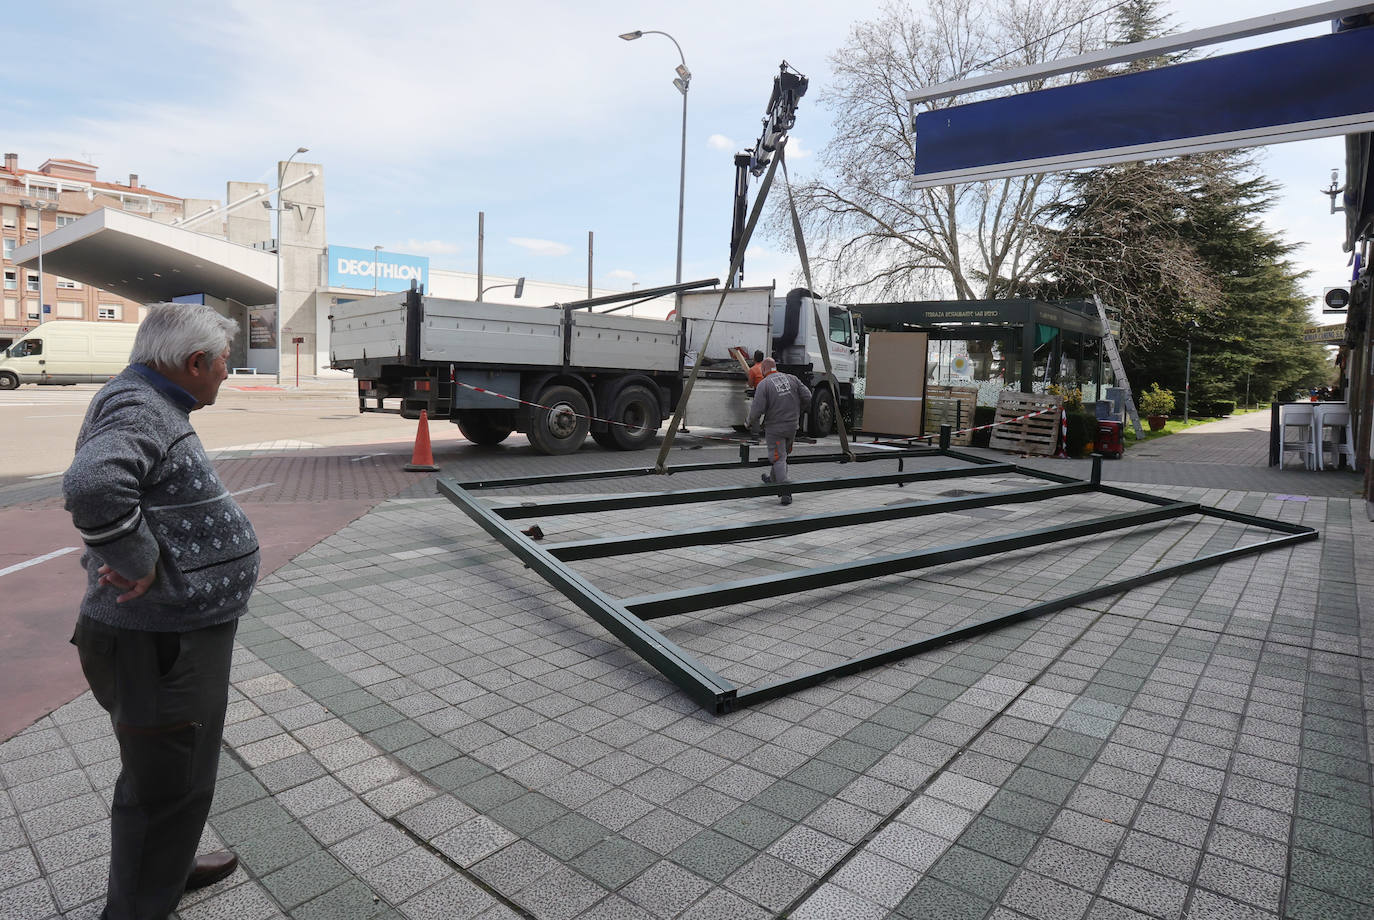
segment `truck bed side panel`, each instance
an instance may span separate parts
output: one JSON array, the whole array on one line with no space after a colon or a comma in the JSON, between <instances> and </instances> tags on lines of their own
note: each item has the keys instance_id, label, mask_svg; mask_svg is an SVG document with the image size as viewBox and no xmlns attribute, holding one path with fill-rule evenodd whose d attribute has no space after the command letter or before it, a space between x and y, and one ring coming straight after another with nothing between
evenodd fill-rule
<instances>
[{"instance_id":1,"label":"truck bed side panel","mask_svg":"<svg viewBox=\"0 0 1374 920\"><path fill-rule=\"evenodd\" d=\"M373 298L365 298L337 304L333 307L330 344L331 356L338 362L358 361L366 357L375 359L405 354L405 318L404 293Z\"/></svg>"},{"instance_id":2,"label":"truck bed side panel","mask_svg":"<svg viewBox=\"0 0 1374 920\"><path fill-rule=\"evenodd\" d=\"M508 305L425 298L425 314L421 337L421 359L462 364L483 364L561 366L563 358L561 310Z\"/></svg>"},{"instance_id":3,"label":"truck bed side panel","mask_svg":"<svg viewBox=\"0 0 1374 920\"><path fill-rule=\"evenodd\" d=\"M571 315L570 365L577 367L651 371L677 371L679 361L679 336L677 323L673 322L612 314L599 314L574 311Z\"/></svg>"},{"instance_id":4,"label":"truck bed side panel","mask_svg":"<svg viewBox=\"0 0 1374 920\"><path fill-rule=\"evenodd\" d=\"M683 292L680 313L686 319L687 335L686 350L690 353L698 352L714 317L715 323L705 357L707 361L732 361L728 349L732 347L743 347L750 356L756 349L767 354L771 351L770 313L773 291L771 287L735 289L728 294L718 316L715 311L722 295L719 291Z\"/></svg>"}]
</instances>

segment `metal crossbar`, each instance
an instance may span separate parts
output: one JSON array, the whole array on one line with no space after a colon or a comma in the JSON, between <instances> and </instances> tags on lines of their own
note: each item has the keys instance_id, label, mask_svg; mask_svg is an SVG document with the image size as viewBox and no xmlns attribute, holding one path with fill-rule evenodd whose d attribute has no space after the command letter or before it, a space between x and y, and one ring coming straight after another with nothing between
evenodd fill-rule
<instances>
[{"instance_id":1,"label":"metal crossbar","mask_svg":"<svg viewBox=\"0 0 1374 920\"><path fill-rule=\"evenodd\" d=\"M1091 484L1081 483L1024 490L997 492L976 496L912 502L901 505L855 511L835 512L777 520L764 520L731 527L713 527L635 535L631 537L562 542L550 545L546 548L558 559L568 561L643 552L652 552L689 546L719 544L814 532L818 530L945 513L959 512L995 505L1031 502L1077 494L1091 490Z\"/></svg>"},{"instance_id":2,"label":"metal crossbar","mask_svg":"<svg viewBox=\"0 0 1374 920\"><path fill-rule=\"evenodd\" d=\"M713 585L707 588L691 588L630 598L621 602L628 611L645 620L715 607L720 605L755 600L906 572L911 570L962 561L1001 552L1006 552L1168 520L1198 512L1196 503L1172 503L1153 510L1105 516L1070 525L1042 528L998 538L970 541L949 546L807 569L797 573L786 573Z\"/></svg>"},{"instance_id":3,"label":"metal crossbar","mask_svg":"<svg viewBox=\"0 0 1374 920\"><path fill-rule=\"evenodd\" d=\"M641 476L662 475L656 468L639 468L617 469L467 481L459 484L466 491L497 489L514 489L531 485L561 483ZM801 454L789 456L788 461L789 466L804 464L884 461L894 459L935 457L940 455L938 449L928 446L917 446L859 455L847 459L843 454ZM727 461L679 465L665 470L668 475L738 468L742 465L751 465L763 469L771 467L771 460L764 457L749 461L748 445L743 445L740 461Z\"/></svg>"},{"instance_id":4,"label":"metal crossbar","mask_svg":"<svg viewBox=\"0 0 1374 920\"><path fill-rule=\"evenodd\" d=\"M775 484L705 488L662 492L642 492L600 498L555 500L534 504L496 509L495 513L508 520L555 514L570 514L696 503L706 501L721 501L778 494L784 487L793 494L859 488L873 486L1013 473L1017 470L1013 464L995 464L981 467L975 470L958 467L831 480L789 480L784 486Z\"/></svg>"},{"instance_id":5,"label":"metal crossbar","mask_svg":"<svg viewBox=\"0 0 1374 920\"><path fill-rule=\"evenodd\" d=\"M725 500L776 493L778 486L707 488L494 507L477 499L469 490L644 474L652 471L628 470L469 483L440 478L438 491L543 578L706 709L720 714L1026 620L1235 559L1316 539L1319 533L1310 527L1188 502L1180 502L1101 483L1100 458L1094 458L1092 478L1087 481L949 450L947 435L941 448L914 453L966 462L969 466L831 480L788 482L794 493L1010 473L1055 483L1049 486L727 526L540 545L507 523L514 519ZM1191 516L1206 516L1279 532L1280 536L1164 566L848 660L800 675L745 689L712 670L651 626L646 620L904 572ZM698 545L730 543L1005 504L1033 502L1094 492L1140 502L1151 508L912 552L818 567L752 579L621 599L610 597L566 564L572 561ZM738 463L699 464L674 470L754 469L745 452ZM835 463L836 455L813 455ZM870 458L903 460L890 454Z\"/></svg>"}]
</instances>

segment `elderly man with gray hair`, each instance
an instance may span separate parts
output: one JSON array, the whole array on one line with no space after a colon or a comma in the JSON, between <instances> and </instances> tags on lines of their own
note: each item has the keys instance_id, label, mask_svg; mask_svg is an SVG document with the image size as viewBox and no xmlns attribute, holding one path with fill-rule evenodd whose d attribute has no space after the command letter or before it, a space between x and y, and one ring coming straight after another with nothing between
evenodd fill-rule
<instances>
[{"instance_id":1,"label":"elderly man with gray hair","mask_svg":"<svg viewBox=\"0 0 1374 920\"><path fill-rule=\"evenodd\" d=\"M763 378L756 388L748 420L749 430L756 431L761 418L771 462L771 473L762 474L762 482L782 484L787 482L787 456L791 452L800 419L810 406L813 393L796 376L777 370L775 358L767 357L761 363ZM784 487L780 492L780 505L791 505L792 499L790 491Z\"/></svg>"},{"instance_id":2,"label":"elderly man with gray hair","mask_svg":"<svg viewBox=\"0 0 1374 920\"><path fill-rule=\"evenodd\" d=\"M226 851L197 857L196 852L213 798L227 699L234 633L258 577L259 551L255 531L214 470L190 422L190 413L216 402L237 324L205 305L165 303L151 306L136 335L129 366L95 394L78 435L74 460L62 480L66 507L85 544L86 589L72 641L96 701L109 712L122 763L111 807L111 861L103 920L162 920L174 910L184 890L211 884L233 873L238 859Z\"/></svg>"}]
</instances>

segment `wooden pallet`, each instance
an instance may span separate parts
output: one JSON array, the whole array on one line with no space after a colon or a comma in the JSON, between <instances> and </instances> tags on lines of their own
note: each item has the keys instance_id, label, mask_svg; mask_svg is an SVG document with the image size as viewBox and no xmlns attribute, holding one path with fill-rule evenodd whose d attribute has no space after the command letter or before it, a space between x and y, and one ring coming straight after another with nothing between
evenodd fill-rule
<instances>
[{"instance_id":1,"label":"wooden pallet","mask_svg":"<svg viewBox=\"0 0 1374 920\"><path fill-rule=\"evenodd\" d=\"M997 426L992 431L989 446L996 449L1031 455L1051 456L1056 452L1062 415L1062 397L1045 394L1030 394L1013 391L1005 391L1000 394L995 419ZM1011 421L1027 414L1049 408L1060 410L1018 421Z\"/></svg>"},{"instance_id":2,"label":"wooden pallet","mask_svg":"<svg viewBox=\"0 0 1374 920\"><path fill-rule=\"evenodd\" d=\"M926 391L924 432L938 435L941 425L948 424L955 430L973 427L977 395L977 388L928 385ZM972 433L954 435L951 440L951 446L969 446L972 442Z\"/></svg>"}]
</instances>

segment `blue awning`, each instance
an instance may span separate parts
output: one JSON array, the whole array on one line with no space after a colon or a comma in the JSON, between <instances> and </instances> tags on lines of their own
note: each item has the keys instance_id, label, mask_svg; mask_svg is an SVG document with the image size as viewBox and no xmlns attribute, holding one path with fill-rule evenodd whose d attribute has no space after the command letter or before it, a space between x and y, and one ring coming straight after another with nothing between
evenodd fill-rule
<instances>
[{"instance_id":1,"label":"blue awning","mask_svg":"<svg viewBox=\"0 0 1374 920\"><path fill-rule=\"evenodd\" d=\"M916 178L919 187L1091 166L1216 149L1226 149L1374 130L1374 96L1359 76L1374 57L1374 28L1360 28L1176 65L920 113L916 119Z\"/></svg>"}]
</instances>

